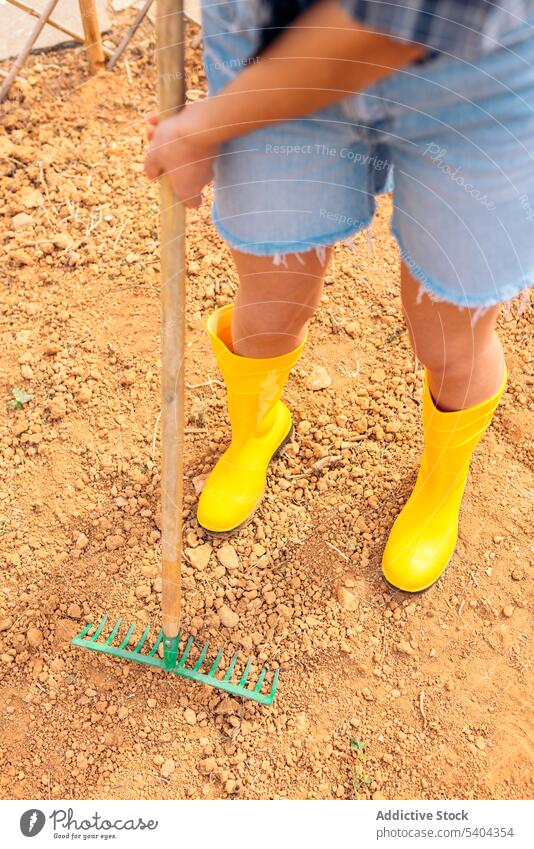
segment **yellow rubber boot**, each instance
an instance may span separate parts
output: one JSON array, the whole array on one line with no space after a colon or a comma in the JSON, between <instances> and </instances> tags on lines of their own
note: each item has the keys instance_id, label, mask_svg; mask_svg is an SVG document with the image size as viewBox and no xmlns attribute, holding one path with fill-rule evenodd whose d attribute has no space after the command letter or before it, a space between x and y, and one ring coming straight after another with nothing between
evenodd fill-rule
<instances>
[{"instance_id":1,"label":"yellow rubber boot","mask_svg":"<svg viewBox=\"0 0 534 849\"><path fill-rule=\"evenodd\" d=\"M216 358L227 388L228 409L232 432L231 444L219 460L205 483L198 503L197 518L200 525L212 533L227 533L244 524L252 515L260 503L265 486L268 465L272 458L291 437L292 425L290 412L280 398L290 372L302 353L304 343L290 353L274 358L249 358L237 356L232 350L231 324L232 306L228 305L218 310L208 318L207 329Z\"/></svg>"},{"instance_id":2,"label":"yellow rubber boot","mask_svg":"<svg viewBox=\"0 0 534 849\"><path fill-rule=\"evenodd\" d=\"M420 469L412 494L393 525L383 556L382 566L384 576L388 582L398 589L409 592L421 592L436 582L446 567L454 551L457 539L459 512L472 454L490 423L505 388L507 376L506 370L501 387L493 397L472 408L456 412L440 412L433 402L425 373L422 416L423 420L424 448Z\"/></svg>"}]
</instances>

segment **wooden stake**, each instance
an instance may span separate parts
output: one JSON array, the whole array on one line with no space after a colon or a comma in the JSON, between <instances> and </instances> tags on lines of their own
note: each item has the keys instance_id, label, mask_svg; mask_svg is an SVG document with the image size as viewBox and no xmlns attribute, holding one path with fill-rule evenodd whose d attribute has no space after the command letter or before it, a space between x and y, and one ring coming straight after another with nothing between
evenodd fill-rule
<instances>
[{"instance_id":1,"label":"wooden stake","mask_svg":"<svg viewBox=\"0 0 534 849\"><path fill-rule=\"evenodd\" d=\"M77 33L56 20L49 17L46 22L49 26L63 33L75 41L80 43L84 43L84 35ZM38 11L20 0L7 0L8 3L24 11L34 17L39 18L40 14ZM110 50L102 45L102 48L105 55L111 57L114 52Z\"/></svg>"},{"instance_id":2,"label":"wooden stake","mask_svg":"<svg viewBox=\"0 0 534 849\"><path fill-rule=\"evenodd\" d=\"M161 369L162 473L161 489L162 507L162 606L163 628L166 638L178 635L180 619L181 585L184 420L185 296L185 209L173 193L168 177L164 175L160 179L161 321L162 364ZM161 119L167 118L182 107L185 99L184 58L184 21L182 0L157 0L156 41L158 80L159 112Z\"/></svg>"},{"instance_id":3,"label":"wooden stake","mask_svg":"<svg viewBox=\"0 0 534 849\"><path fill-rule=\"evenodd\" d=\"M153 0L146 0L145 4L138 12L134 21L125 34L123 38L113 54L107 65L107 69L111 71L115 66L132 38L141 24L149 10Z\"/></svg>"},{"instance_id":4,"label":"wooden stake","mask_svg":"<svg viewBox=\"0 0 534 849\"><path fill-rule=\"evenodd\" d=\"M14 62L0 89L0 103L4 100L17 74L25 63L32 49L47 21L47 19L52 12L58 1L59 0L49 0L39 17L34 29L25 45Z\"/></svg>"},{"instance_id":5,"label":"wooden stake","mask_svg":"<svg viewBox=\"0 0 534 849\"><path fill-rule=\"evenodd\" d=\"M105 61L95 3L95 0L79 0L79 6L85 39L85 44L88 56L89 70L91 74L96 73L103 68Z\"/></svg>"}]
</instances>

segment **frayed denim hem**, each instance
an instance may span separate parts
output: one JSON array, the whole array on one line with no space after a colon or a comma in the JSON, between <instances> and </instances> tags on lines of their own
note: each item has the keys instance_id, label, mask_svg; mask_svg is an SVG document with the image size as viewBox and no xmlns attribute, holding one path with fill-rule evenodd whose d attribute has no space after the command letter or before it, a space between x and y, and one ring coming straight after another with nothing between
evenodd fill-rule
<instances>
[{"instance_id":1,"label":"frayed denim hem","mask_svg":"<svg viewBox=\"0 0 534 849\"><path fill-rule=\"evenodd\" d=\"M318 253L320 259L326 247L351 239L359 232L368 228L372 220L372 215L367 219L356 222L350 227L338 232L325 234L318 238L313 237L307 240L283 243L279 242L253 242L240 239L229 232L221 222L213 205L212 210L212 221L218 233L230 247L244 253L259 256L272 256L275 265L284 264L286 254L296 255L308 252L315 249Z\"/></svg>"},{"instance_id":2,"label":"frayed denim hem","mask_svg":"<svg viewBox=\"0 0 534 849\"><path fill-rule=\"evenodd\" d=\"M443 284L427 275L412 259L403 246L401 238L397 230L391 226L391 232L397 242L402 259L412 274L421 285L418 301L425 292L432 300L446 302L458 307L475 311L473 321L477 319L486 309L510 302L516 298L521 296L521 302L519 313L520 315L528 299L528 290L534 280L534 271L529 275L524 277L516 284L506 286L497 296L487 295L472 296L468 293L453 292Z\"/></svg>"}]
</instances>

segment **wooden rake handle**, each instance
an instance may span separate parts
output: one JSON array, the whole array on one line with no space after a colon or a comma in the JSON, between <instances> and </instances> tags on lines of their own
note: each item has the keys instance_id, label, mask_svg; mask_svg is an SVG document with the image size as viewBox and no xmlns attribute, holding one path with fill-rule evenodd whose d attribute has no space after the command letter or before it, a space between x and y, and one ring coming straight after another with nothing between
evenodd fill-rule
<instances>
[{"instance_id":1,"label":"wooden rake handle","mask_svg":"<svg viewBox=\"0 0 534 849\"><path fill-rule=\"evenodd\" d=\"M161 317L161 341L162 353L161 376L162 477L161 486L162 514L162 619L165 636L169 638L177 636L180 622L181 584L184 417L185 297L185 209L173 193L168 177L164 175L160 179ZM184 20L182 0L157 0L156 43L159 109L160 118L166 118L180 109L185 102Z\"/></svg>"}]
</instances>

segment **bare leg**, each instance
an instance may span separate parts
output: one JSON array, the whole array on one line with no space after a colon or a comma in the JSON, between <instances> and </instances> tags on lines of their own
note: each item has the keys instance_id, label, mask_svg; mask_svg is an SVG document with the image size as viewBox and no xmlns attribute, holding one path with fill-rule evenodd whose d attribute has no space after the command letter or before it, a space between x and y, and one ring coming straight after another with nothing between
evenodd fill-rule
<instances>
[{"instance_id":1,"label":"bare leg","mask_svg":"<svg viewBox=\"0 0 534 849\"><path fill-rule=\"evenodd\" d=\"M287 255L284 265L275 265L272 257L262 257L231 251L239 275L240 285L234 304L232 323L232 332L235 354L251 358L269 358L285 354L295 349L303 340L307 323L314 313L320 301L325 273L330 255L329 249L321 260L315 249L299 255Z\"/></svg>"},{"instance_id":2,"label":"bare leg","mask_svg":"<svg viewBox=\"0 0 534 849\"><path fill-rule=\"evenodd\" d=\"M401 273L401 298L413 348L417 357L428 370L430 391L438 408L445 412L470 408L493 396L501 386L504 370L504 356L502 346L495 330L499 307L493 307L486 310L473 322L473 310L462 309L448 303L435 301L425 294L419 299L420 285L403 263Z\"/></svg>"}]
</instances>

